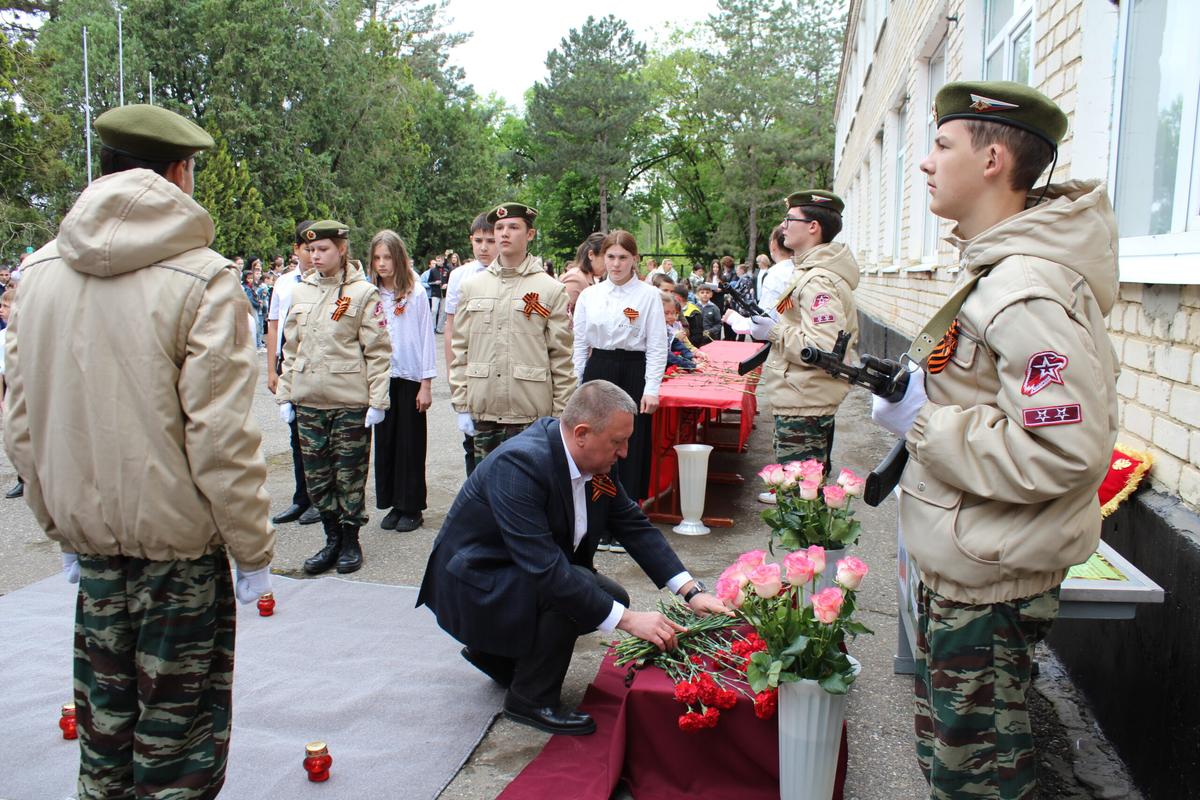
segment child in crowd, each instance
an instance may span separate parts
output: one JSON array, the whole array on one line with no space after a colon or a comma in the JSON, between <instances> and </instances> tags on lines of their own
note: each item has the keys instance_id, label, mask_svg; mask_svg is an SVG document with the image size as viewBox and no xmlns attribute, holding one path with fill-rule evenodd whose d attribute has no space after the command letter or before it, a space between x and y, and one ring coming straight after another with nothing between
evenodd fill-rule
<instances>
[{"instance_id":1,"label":"child in crowd","mask_svg":"<svg viewBox=\"0 0 1200 800\"><path fill-rule=\"evenodd\" d=\"M0 288L0 419L2 419L5 408L5 364L4 360L7 330L6 330L10 315L12 302L16 291L15 286L10 284L7 288ZM18 476L16 483L5 495L6 499L14 499L23 496L24 486L22 479Z\"/></svg>"},{"instance_id":2,"label":"child in crowd","mask_svg":"<svg viewBox=\"0 0 1200 800\"><path fill-rule=\"evenodd\" d=\"M703 338L704 343L720 340L722 330L721 309L712 301L715 287L709 283L704 283L698 288L696 293L702 316Z\"/></svg>"},{"instance_id":3,"label":"child in crowd","mask_svg":"<svg viewBox=\"0 0 1200 800\"><path fill-rule=\"evenodd\" d=\"M663 293L662 298L668 343L667 369L673 366L680 370L691 371L696 370L696 364L691 350L687 343L685 330L678 319L680 308L679 302L673 293Z\"/></svg>"}]
</instances>

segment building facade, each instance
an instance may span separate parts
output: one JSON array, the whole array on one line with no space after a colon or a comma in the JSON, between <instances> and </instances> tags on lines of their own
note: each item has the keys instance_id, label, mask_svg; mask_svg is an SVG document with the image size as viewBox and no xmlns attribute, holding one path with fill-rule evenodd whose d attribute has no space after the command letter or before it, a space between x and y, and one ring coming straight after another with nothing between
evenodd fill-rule
<instances>
[{"instance_id":1,"label":"building facade","mask_svg":"<svg viewBox=\"0 0 1200 800\"><path fill-rule=\"evenodd\" d=\"M1200 665L1200 477L1200 45L1200 1L1180 0L851 0L837 101L834 188L848 203L843 238L855 251L863 273L855 296L862 314L863 352L897 356L942 303L957 281L956 252L942 240L951 226L931 215L921 164L935 137L932 100L944 82L1001 78L1030 84L1061 105L1070 123L1052 180L1104 178L1118 216L1121 292L1107 322L1120 362L1120 442L1153 454L1152 489L1127 502L1106 522L1104 538L1167 590L1167 603L1140 609L1135 620L1059 620L1051 641L1149 798L1193 796L1200 777L1200 700L1193 684Z\"/></svg>"}]
</instances>

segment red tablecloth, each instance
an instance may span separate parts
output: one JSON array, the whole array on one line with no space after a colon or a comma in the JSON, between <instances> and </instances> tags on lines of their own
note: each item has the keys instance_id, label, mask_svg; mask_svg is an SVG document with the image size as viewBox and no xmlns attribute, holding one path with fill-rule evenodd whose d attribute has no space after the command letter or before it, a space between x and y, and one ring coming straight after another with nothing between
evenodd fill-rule
<instances>
[{"instance_id":1,"label":"red tablecloth","mask_svg":"<svg viewBox=\"0 0 1200 800\"><path fill-rule=\"evenodd\" d=\"M753 342L718 341L700 348L709 359L697 372L672 375L662 383L659 397L660 405L653 422L653 446L649 492L653 498L670 487L677 471L676 456L673 445L694 442L692 424L698 424L714 418L719 411L738 409L741 413L737 444L739 449L745 446L752 428L758 402L754 392L758 380L757 371L745 376L736 376L737 364L757 352L761 345ZM681 429L680 422L685 410L692 413L686 430Z\"/></svg>"},{"instance_id":2,"label":"red tablecloth","mask_svg":"<svg viewBox=\"0 0 1200 800\"><path fill-rule=\"evenodd\" d=\"M698 798L737 798L741 800L779 800L777 721L761 721L754 715L751 703L744 697L733 710L723 712L717 728L688 733L678 730L677 719L684 707L673 699L673 685L664 673L653 667L637 672L631 688L624 685L626 670L615 667L613 654L607 655L580 708L595 717L598 732L589 736L575 737L555 736L497 800L542 800L548 796L580 800L607 800L622 777L637 800L694 800ZM846 735L844 726L833 800L842 800L846 772Z\"/></svg>"}]
</instances>

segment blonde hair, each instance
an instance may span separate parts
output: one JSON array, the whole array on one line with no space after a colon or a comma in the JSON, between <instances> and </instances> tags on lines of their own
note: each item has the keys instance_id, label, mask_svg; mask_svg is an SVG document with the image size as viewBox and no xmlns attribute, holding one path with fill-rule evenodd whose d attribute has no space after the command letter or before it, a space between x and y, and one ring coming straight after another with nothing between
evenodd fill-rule
<instances>
[{"instance_id":1,"label":"blonde hair","mask_svg":"<svg viewBox=\"0 0 1200 800\"><path fill-rule=\"evenodd\" d=\"M397 296L404 296L411 292L415 284L415 277L410 256L403 240L398 234L388 228L378 232L371 240L369 252L369 279L377 285L381 285L381 278L375 269L374 256L377 247L381 245L387 248L394 266L394 280Z\"/></svg>"}]
</instances>

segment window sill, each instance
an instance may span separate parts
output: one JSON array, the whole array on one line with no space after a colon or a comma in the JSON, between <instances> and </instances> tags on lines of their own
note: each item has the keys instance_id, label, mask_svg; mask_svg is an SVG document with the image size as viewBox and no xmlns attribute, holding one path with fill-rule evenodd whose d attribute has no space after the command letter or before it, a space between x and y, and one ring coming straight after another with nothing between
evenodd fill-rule
<instances>
[{"instance_id":1,"label":"window sill","mask_svg":"<svg viewBox=\"0 0 1200 800\"><path fill-rule=\"evenodd\" d=\"M901 270L906 273L930 273L934 272L936 268L936 264L930 263L921 263L906 267Z\"/></svg>"},{"instance_id":2,"label":"window sill","mask_svg":"<svg viewBox=\"0 0 1200 800\"><path fill-rule=\"evenodd\" d=\"M1129 283L1148 283L1190 285L1200 284L1200 232L1195 231L1184 233L1127 238L1119 241L1119 281Z\"/></svg>"}]
</instances>

